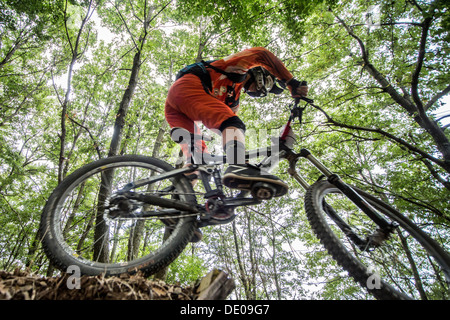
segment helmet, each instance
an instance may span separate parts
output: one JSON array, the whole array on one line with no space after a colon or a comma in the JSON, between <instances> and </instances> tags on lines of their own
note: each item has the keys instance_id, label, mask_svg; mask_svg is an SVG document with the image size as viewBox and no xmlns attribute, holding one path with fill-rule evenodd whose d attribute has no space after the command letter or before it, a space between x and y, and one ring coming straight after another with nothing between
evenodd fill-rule
<instances>
[{"instance_id":1,"label":"helmet","mask_svg":"<svg viewBox=\"0 0 450 320\"><path fill-rule=\"evenodd\" d=\"M279 94L284 90L275 85L276 78L265 69L261 67L254 67L248 71L250 77L246 83L244 89L246 93L253 97L262 97L266 96L268 92Z\"/></svg>"}]
</instances>

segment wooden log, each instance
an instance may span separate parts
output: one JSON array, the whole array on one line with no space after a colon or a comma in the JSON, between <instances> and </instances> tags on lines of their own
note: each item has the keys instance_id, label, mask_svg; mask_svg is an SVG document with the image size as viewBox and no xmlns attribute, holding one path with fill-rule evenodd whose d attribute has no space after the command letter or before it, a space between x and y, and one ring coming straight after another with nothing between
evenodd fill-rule
<instances>
[{"instance_id":1,"label":"wooden log","mask_svg":"<svg viewBox=\"0 0 450 320\"><path fill-rule=\"evenodd\" d=\"M235 284L233 279L228 277L226 273L218 269L214 269L205 276L201 281L196 291L197 291L198 295L197 300L225 300L228 296L235 288Z\"/></svg>"}]
</instances>

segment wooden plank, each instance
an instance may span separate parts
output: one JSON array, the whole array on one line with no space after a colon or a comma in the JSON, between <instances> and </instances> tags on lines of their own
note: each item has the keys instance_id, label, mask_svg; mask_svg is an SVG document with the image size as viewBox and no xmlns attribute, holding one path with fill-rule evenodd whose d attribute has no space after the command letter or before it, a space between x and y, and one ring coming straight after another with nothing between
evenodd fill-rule
<instances>
[{"instance_id":1,"label":"wooden plank","mask_svg":"<svg viewBox=\"0 0 450 320\"><path fill-rule=\"evenodd\" d=\"M203 278L200 283L197 289L198 294L197 300L225 300L228 296L235 288L235 284L233 279L228 277L226 273L220 270L214 269Z\"/></svg>"}]
</instances>

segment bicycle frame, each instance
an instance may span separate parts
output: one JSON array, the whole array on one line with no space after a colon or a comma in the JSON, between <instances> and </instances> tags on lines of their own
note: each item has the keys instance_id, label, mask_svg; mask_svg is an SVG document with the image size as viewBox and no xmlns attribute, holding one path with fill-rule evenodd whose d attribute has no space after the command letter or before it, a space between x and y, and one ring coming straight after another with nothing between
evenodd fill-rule
<instances>
[{"instance_id":1,"label":"bicycle frame","mask_svg":"<svg viewBox=\"0 0 450 320\"><path fill-rule=\"evenodd\" d=\"M306 190L311 186L297 171L296 166L299 158L305 158L325 176L329 182L336 186L340 191L348 197L360 208L386 233L391 232L396 226L382 217L356 192L348 185L342 181L340 177L329 169L306 149L301 149L299 153L294 152L292 147L287 145L286 140L292 132L291 124L298 117L300 122L304 108L297 107L300 99L296 99L289 118L280 137L273 139L271 146L252 150L246 152L246 161L265 155L264 159L256 165L267 172L271 172L281 160L285 159L289 161L288 173ZM185 174L196 172L200 172L200 179L205 189L204 199L220 198L224 207L234 207L257 204L262 201L254 198L248 198L249 191L243 191L235 197L228 197L224 195L219 166L227 162L225 155L211 155L193 150L192 165L171 171L127 184L119 193L124 193L141 186ZM158 196L140 195L133 198L163 207L194 213L206 213L200 207L195 208L184 205L178 201L169 199L162 199ZM329 207L327 213L341 228L347 234L351 237L355 237L355 243L361 245L364 241L354 235L349 226ZM313 100L305 98L300 98L313 106ZM214 180L215 188L210 184L211 176ZM202 139L201 135L193 138ZM191 146L195 146L194 140Z\"/></svg>"}]
</instances>

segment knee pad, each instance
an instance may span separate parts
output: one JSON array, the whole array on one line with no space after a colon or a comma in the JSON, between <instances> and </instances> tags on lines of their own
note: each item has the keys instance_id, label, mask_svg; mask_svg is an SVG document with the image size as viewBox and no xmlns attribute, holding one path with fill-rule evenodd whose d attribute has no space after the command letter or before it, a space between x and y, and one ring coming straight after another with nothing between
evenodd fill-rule
<instances>
[{"instance_id":1,"label":"knee pad","mask_svg":"<svg viewBox=\"0 0 450 320\"><path fill-rule=\"evenodd\" d=\"M231 127L235 127L243 131L244 133L246 130L246 126L238 116L234 116L232 117L231 117L222 122L221 127L220 125L219 129L222 133L226 128Z\"/></svg>"}]
</instances>

